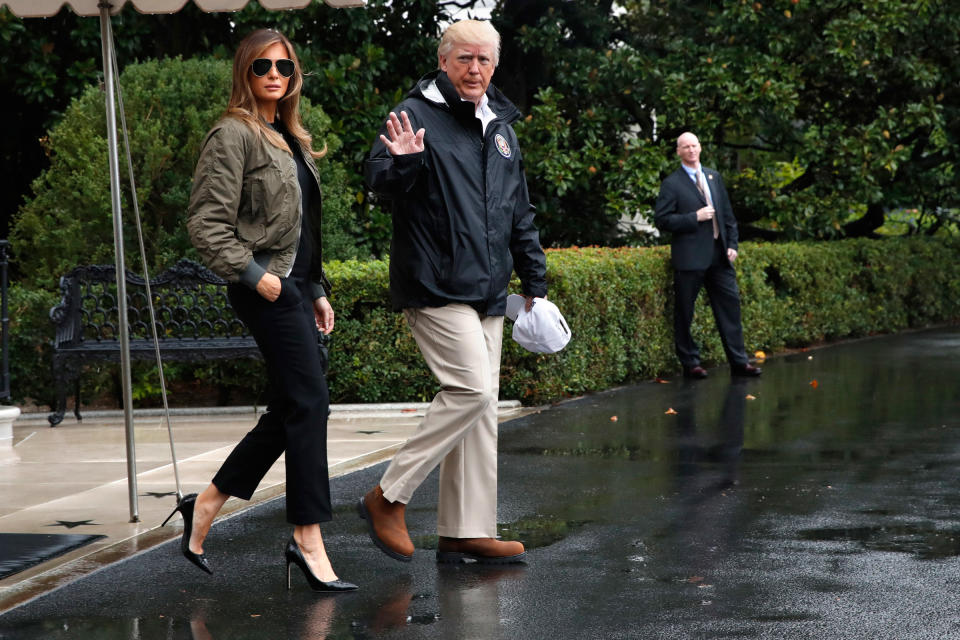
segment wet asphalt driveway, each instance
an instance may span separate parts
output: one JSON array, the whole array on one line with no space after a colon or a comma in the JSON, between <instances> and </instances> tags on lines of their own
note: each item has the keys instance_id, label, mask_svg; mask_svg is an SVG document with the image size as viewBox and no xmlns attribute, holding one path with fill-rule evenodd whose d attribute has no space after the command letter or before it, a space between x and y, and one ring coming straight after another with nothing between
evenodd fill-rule
<instances>
[{"instance_id":1,"label":"wet asphalt driveway","mask_svg":"<svg viewBox=\"0 0 960 640\"><path fill-rule=\"evenodd\" d=\"M336 520L325 527L325 538L339 575L362 586L356 594L322 597L309 592L301 577L287 593L281 549L289 535L281 498L215 525L205 548L217 574L208 578L186 562L172 542L77 581L0 617L0 638L192 639L331 638L553 639L568 638L960 638L960 327L858 341L769 360L762 379L733 382L720 367L705 381L649 382L572 401L501 426L500 534L527 542L529 564L516 567L438 566L433 562L436 481L429 478L410 504L407 521L418 548L412 564L395 563L373 547L353 509L356 498L376 483L384 465L333 480Z\"/></svg>"}]
</instances>

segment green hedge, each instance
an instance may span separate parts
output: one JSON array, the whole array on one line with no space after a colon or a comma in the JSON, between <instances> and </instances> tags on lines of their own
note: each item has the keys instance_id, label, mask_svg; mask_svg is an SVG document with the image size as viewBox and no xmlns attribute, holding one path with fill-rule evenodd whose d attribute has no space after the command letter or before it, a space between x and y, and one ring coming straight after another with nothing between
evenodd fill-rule
<instances>
[{"instance_id":1,"label":"green hedge","mask_svg":"<svg viewBox=\"0 0 960 640\"><path fill-rule=\"evenodd\" d=\"M209 128L223 115L231 89L231 66L230 61L201 58L186 60L174 58L127 65L121 77L144 240L150 272L156 274L182 257L198 258L185 230L185 216L201 142ZM60 276L77 264L113 263L114 253L104 101L101 88L93 85L74 101L44 143L51 165L32 183L32 196L27 198L15 216L9 237L16 267L24 286L54 289ZM327 145L330 154L317 162L324 193L324 255L334 258L366 257L357 250L353 232L355 221L350 207L355 195L347 188L346 152L332 131L329 116L305 99L301 100L301 115L317 149ZM121 136L121 192L128 268L142 273Z\"/></svg>"},{"instance_id":2,"label":"green hedge","mask_svg":"<svg viewBox=\"0 0 960 640\"><path fill-rule=\"evenodd\" d=\"M747 349L770 352L825 341L887 332L960 320L960 239L901 238L885 240L850 240L821 243L743 244L737 263ZM573 339L561 354L546 355L527 353L509 338L510 322L506 322L501 377L501 397L536 404L608 388L627 382L676 372L679 366L673 353L671 275L668 247L645 248L573 248L547 251L549 298L559 305L573 330ZM332 301L337 312L330 373L331 398L335 402L428 401L438 390L400 314L390 312L387 262L331 262L327 268L335 287ZM12 387L15 398L27 396L46 402L51 396L49 346L54 330L46 315L59 296L48 292L30 292L16 285L11 296ZM171 386L193 380L215 380L228 386L230 402L255 402L258 390L249 388L249 380L263 380L261 364L242 361L202 369L170 365L167 373ZM699 301L693 329L706 362L722 362L724 355L704 294ZM91 398L116 377L99 367L84 379L84 398ZM145 403L155 387L147 368L135 378ZM510 290L520 290L516 280Z\"/></svg>"},{"instance_id":3,"label":"green hedge","mask_svg":"<svg viewBox=\"0 0 960 640\"><path fill-rule=\"evenodd\" d=\"M822 243L744 244L737 262L747 348L769 353L824 341L890 332L960 319L960 239L900 238L885 240L847 240ZM554 355L530 354L509 339L511 324L506 322L501 377L501 398L515 398L527 403L540 403L611 387L627 382L676 372L679 367L672 345L672 275L667 247L646 248L574 248L547 251L549 297L561 308L574 335L566 350ZM330 382L334 402L374 402L429 399L438 390L399 314L389 312L387 264L344 262L327 267L336 288L333 300L338 316ZM693 330L706 362L723 362L723 351L705 295L699 299ZM516 280L510 290L519 291Z\"/></svg>"}]
</instances>

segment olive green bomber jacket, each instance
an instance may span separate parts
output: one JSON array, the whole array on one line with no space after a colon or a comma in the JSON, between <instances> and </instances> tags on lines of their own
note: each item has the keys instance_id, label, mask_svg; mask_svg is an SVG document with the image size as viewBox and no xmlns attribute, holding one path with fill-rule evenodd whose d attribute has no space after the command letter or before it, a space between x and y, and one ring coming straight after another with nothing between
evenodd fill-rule
<instances>
[{"instance_id":1,"label":"olive green bomber jacket","mask_svg":"<svg viewBox=\"0 0 960 640\"><path fill-rule=\"evenodd\" d=\"M240 282L253 289L267 271L281 278L288 276L292 268L299 243L301 200L295 160L291 154L273 145L263 136L238 118L227 116L216 123L204 140L195 173L188 209L187 229L192 243L208 267L229 282ZM330 287L322 267L321 221L322 215L319 174L308 149L302 154L316 182L317 190L308 211L313 251L310 269L311 291L314 299L327 295Z\"/></svg>"}]
</instances>

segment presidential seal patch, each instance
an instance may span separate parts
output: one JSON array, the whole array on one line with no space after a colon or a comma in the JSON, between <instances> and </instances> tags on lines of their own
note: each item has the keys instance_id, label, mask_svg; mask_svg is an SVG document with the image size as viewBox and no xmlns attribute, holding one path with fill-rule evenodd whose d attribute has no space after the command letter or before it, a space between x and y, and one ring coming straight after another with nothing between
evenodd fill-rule
<instances>
[{"instance_id":1,"label":"presidential seal patch","mask_svg":"<svg viewBox=\"0 0 960 640\"><path fill-rule=\"evenodd\" d=\"M502 156L506 158L511 158L511 150L509 145L507 141L502 134L497 133L495 137L495 142L497 149Z\"/></svg>"}]
</instances>

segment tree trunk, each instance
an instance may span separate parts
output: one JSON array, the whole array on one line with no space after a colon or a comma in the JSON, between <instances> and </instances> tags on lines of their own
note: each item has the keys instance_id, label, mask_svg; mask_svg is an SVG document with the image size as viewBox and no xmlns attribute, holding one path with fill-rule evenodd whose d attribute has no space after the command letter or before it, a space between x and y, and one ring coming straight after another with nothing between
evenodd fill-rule
<instances>
[{"instance_id":1,"label":"tree trunk","mask_svg":"<svg viewBox=\"0 0 960 640\"><path fill-rule=\"evenodd\" d=\"M868 206L866 214L862 217L843 226L843 231L846 237L877 237L874 231L883 225L885 221L885 214L884 207L878 203L873 203Z\"/></svg>"}]
</instances>

